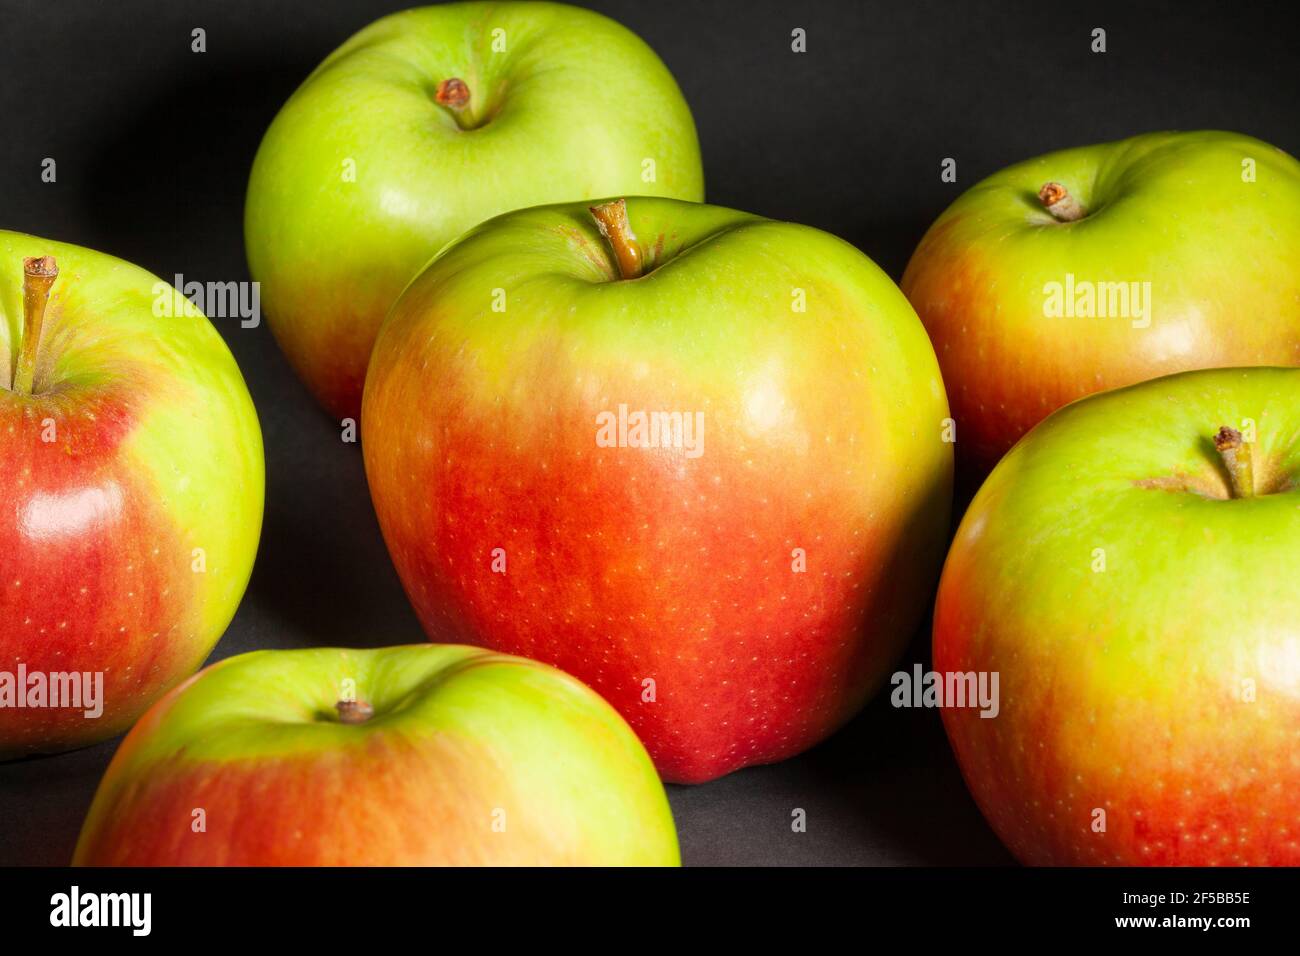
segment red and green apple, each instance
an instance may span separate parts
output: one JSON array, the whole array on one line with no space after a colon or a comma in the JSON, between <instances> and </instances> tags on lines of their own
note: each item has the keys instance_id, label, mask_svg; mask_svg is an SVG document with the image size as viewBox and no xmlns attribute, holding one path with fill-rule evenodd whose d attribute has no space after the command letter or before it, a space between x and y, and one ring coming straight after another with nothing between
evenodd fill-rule
<instances>
[{"instance_id":1,"label":"red and green apple","mask_svg":"<svg viewBox=\"0 0 1300 956\"><path fill-rule=\"evenodd\" d=\"M1276 147L1244 135L1222 132L1153 133L1107 144L1063 150L1017 164L990 176L957 199L928 230L904 274L902 285L935 344L957 425L958 459L963 471L981 479L1018 438L1053 410L1085 395L1192 368L1300 364L1300 163Z\"/></svg>"},{"instance_id":2,"label":"red and green apple","mask_svg":"<svg viewBox=\"0 0 1300 956\"><path fill-rule=\"evenodd\" d=\"M627 724L595 693L567 675L532 661L463 646L423 645L358 651L337 649L252 652L212 665L157 703L129 733L101 782L76 849L74 865L372 866L377 865L677 865L677 839L666 795L647 754Z\"/></svg>"},{"instance_id":3,"label":"red and green apple","mask_svg":"<svg viewBox=\"0 0 1300 956\"><path fill-rule=\"evenodd\" d=\"M1082 399L1053 414L1016 445L986 480L963 519L944 568L934 617L933 664L940 674L998 673L1001 699L996 718L984 719L976 709L945 709L942 717L965 778L987 820L1024 863L1058 865L1300 865L1300 587L1300 369L1257 368L1190 371Z\"/></svg>"},{"instance_id":4,"label":"red and green apple","mask_svg":"<svg viewBox=\"0 0 1300 956\"><path fill-rule=\"evenodd\" d=\"M405 587L431 639L469 642L546 661L579 677L606 697L639 733L665 780L695 782L796 754L832 733L880 685L928 607L948 530L952 453L943 436L948 409L933 349L908 302L883 272L852 246L818 230L715 207L654 197L518 210L483 224L441 253L403 293L379 334L366 391L362 427L366 469L380 524Z\"/></svg>"},{"instance_id":5,"label":"red and green apple","mask_svg":"<svg viewBox=\"0 0 1300 956\"><path fill-rule=\"evenodd\" d=\"M282 109L265 135L252 170L246 205L246 249L272 331L295 369L324 407L333 415L358 417L367 362L381 321L402 289L436 252L468 228L507 210L547 203L588 199L624 192L702 201L703 179L697 137L689 110L670 72L647 45L624 27L596 13L558 3L450 3L409 10L380 19L350 38L314 71Z\"/></svg>"},{"instance_id":6,"label":"red and green apple","mask_svg":"<svg viewBox=\"0 0 1300 956\"><path fill-rule=\"evenodd\" d=\"M231 620L249 579L260 530L263 500L263 452L257 416L236 364L216 330L179 292L135 266L91 250L11 232L0 232L0 590L0 756L59 751L118 735L159 696L199 667Z\"/></svg>"}]
</instances>

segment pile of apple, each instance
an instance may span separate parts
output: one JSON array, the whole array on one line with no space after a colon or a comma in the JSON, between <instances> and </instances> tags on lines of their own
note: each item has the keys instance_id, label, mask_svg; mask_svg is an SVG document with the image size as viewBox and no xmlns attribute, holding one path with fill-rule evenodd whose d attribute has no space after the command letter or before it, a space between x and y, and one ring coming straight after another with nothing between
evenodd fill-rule
<instances>
[{"instance_id":1,"label":"pile of apple","mask_svg":"<svg viewBox=\"0 0 1300 956\"><path fill-rule=\"evenodd\" d=\"M260 432L238 370L206 319L156 320L146 274L110 258L31 237L0 234L0 302L24 305L0 330L12 363L1 394L0 667L107 673L104 720L61 711L0 709L0 753L61 750L131 729L101 784L76 853L83 864L674 864L679 851L662 781L694 783L798 754L835 732L882 686L933 607L935 670L1000 675L998 716L948 706L942 716L968 785L999 836L1026 863L1300 863L1300 368L1300 300L1300 163L1263 142L1229 133L1167 133L1050 154L1000 172L960 197L928 231L898 287L854 247L815 229L706 205L694 123L670 73L642 41L604 17L560 5L466 3L408 11L374 22L333 53L291 98L266 134L249 183L245 240L274 335L328 412L359 420L373 504L393 561L433 645L368 651L253 652L194 673L228 623L251 571L263 504ZM949 547L955 451L959 476L981 486Z\"/></svg>"}]
</instances>

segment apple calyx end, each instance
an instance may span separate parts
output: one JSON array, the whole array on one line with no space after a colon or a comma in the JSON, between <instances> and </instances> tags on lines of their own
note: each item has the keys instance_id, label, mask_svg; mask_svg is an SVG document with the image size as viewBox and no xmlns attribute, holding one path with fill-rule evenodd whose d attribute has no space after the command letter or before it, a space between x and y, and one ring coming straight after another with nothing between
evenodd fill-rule
<instances>
[{"instance_id":1,"label":"apple calyx end","mask_svg":"<svg viewBox=\"0 0 1300 956\"><path fill-rule=\"evenodd\" d=\"M1244 439L1240 431L1225 425L1220 428L1214 437L1214 445L1227 471L1231 496L1238 499L1255 497L1252 456L1250 446Z\"/></svg>"},{"instance_id":2,"label":"apple calyx end","mask_svg":"<svg viewBox=\"0 0 1300 956\"><path fill-rule=\"evenodd\" d=\"M51 289L59 272L54 256L24 257L23 308L23 331L12 383L14 393L25 395L31 394L34 384L37 357L46 307Z\"/></svg>"},{"instance_id":3,"label":"apple calyx end","mask_svg":"<svg viewBox=\"0 0 1300 956\"><path fill-rule=\"evenodd\" d=\"M1044 209L1055 219L1059 222L1072 222L1083 218L1088 214L1084 208L1065 186L1057 182L1052 181L1044 184L1038 192L1037 196Z\"/></svg>"},{"instance_id":4,"label":"apple calyx end","mask_svg":"<svg viewBox=\"0 0 1300 956\"><path fill-rule=\"evenodd\" d=\"M368 702L361 700L341 700L336 703L336 709L340 723L351 725L356 725L364 723L374 715L374 709Z\"/></svg>"},{"instance_id":5,"label":"apple calyx end","mask_svg":"<svg viewBox=\"0 0 1300 956\"><path fill-rule=\"evenodd\" d=\"M644 263L642 251L628 221L625 199L621 198L589 207L598 229L610 246L614 256L620 279L638 279L644 273Z\"/></svg>"}]
</instances>

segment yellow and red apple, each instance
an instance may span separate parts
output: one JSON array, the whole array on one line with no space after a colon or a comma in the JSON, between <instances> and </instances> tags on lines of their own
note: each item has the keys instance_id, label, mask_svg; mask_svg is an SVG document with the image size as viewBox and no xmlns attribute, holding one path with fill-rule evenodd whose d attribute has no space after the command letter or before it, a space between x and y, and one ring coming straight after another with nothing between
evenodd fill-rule
<instances>
[{"instance_id":1,"label":"yellow and red apple","mask_svg":"<svg viewBox=\"0 0 1300 956\"><path fill-rule=\"evenodd\" d=\"M1300 865L1300 417L1300 369L1261 368L1190 371L1094 396L1055 412L1020 442L990 474L961 523L943 572L934 616L933 665L941 675L999 674L1000 706L992 719L971 708L946 708L943 719L965 778L986 817L1010 849L1025 863L1061 865Z\"/></svg>"},{"instance_id":2,"label":"yellow and red apple","mask_svg":"<svg viewBox=\"0 0 1300 956\"><path fill-rule=\"evenodd\" d=\"M518 211L483 224L442 252L400 297L379 335L368 380L362 422L366 469L380 525L402 581L431 639L470 642L556 664L603 694L636 729L666 780L695 782L793 755L821 740L851 716L881 682L925 613L948 530L952 454L943 437L948 408L932 347L909 304L886 275L853 247L821 231L715 207L653 198L631 198L594 207L572 204Z\"/></svg>"},{"instance_id":3,"label":"yellow and red apple","mask_svg":"<svg viewBox=\"0 0 1300 956\"><path fill-rule=\"evenodd\" d=\"M626 28L596 13L558 3L445 3L385 16L353 36L320 65L279 112L261 144L251 173L246 208L246 243L251 272L260 283L270 328L295 369L322 405L335 416L358 417L368 359L382 319L405 286L435 253L469 227L510 209L628 192L702 201L702 168L692 116L671 74L651 49Z\"/></svg>"},{"instance_id":4,"label":"yellow and red apple","mask_svg":"<svg viewBox=\"0 0 1300 956\"><path fill-rule=\"evenodd\" d=\"M199 667L230 621L247 585L257 545L263 505L263 456L259 424L239 370L217 331L177 291L136 266L81 247L0 231L0 599L0 757L68 749L119 734L159 696Z\"/></svg>"},{"instance_id":5,"label":"yellow and red apple","mask_svg":"<svg viewBox=\"0 0 1300 956\"><path fill-rule=\"evenodd\" d=\"M908 265L901 284L935 344L957 425L957 459L968 476L981 479L1016 440L1051 411L1085 395L1192 368L1300 364L1300 163L1276 147L1244 135L1223 132L1152 133L1113 143L1063 150L1010 166L966 191L930 227Z\"/></svg>"},{"instance_id":6,"label":"yellow and red apple","mask_svg":"<svg viewBox=\"0 0 1300 956\"><path fill-rule=\"evenodd\" d=\"M569 676L534 662L463 646L423 645L363 651L332 649L252 652L214 664L168 695L142 718L113 757L84 825L73 862L79 865L294 865L676 865L680 858L667 796L645 751L625 722L597 695Z\"/></svg>"}]
</instances>

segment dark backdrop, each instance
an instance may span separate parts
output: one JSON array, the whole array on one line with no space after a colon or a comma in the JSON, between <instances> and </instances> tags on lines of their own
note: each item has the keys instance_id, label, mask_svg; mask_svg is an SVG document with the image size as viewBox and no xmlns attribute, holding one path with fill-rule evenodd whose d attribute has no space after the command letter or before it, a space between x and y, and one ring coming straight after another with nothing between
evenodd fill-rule
<instances>
[{"instance_id":1,"label":"dark backdrop","mask_svg":"<svg viewBox=\"0 0 1300 956\"><path fill-rule=\"evenodd\" d=\"M693 111L703 147L708 201L828 229L854 243L897 278L926 226L962 189L1008 163L1054 149L1164 128L1238 129L1300 154L1300 74L1285 5L1158 3L1099 4L884 2L807 3L621 0L591 4L646 38L675 74ZM261 135L280 105L320 59L368 21L409 4L372 0L0 0L0 226L92 247L128 259L169 280L177 273L205 282L247 279L241 226L244 186ZM1009 863L966 793L934 711L893 710L880 698L838 736L801 758L670 793L687 863ZM218 322L248 381L267 440L268 497L262 547L246 599L213 659L257 648L407 643L424 640L386 555L369 502L358 446L341 444L337 425L318 412L275 347L268 329ZM0 764L0 864L65 863L114 742L58 757ZM958 183L940 182L940 161L957 159ZM195 26L207 31L207 53L192 53L190 35ZM40 182L43 158L57 159L57 184ZM1107 30L1107 53L1089 51L1094 27ZM807 30L807 53L790 52L793 28ZM792 809L807 811L807 833L791 832ZM903 665L929 656L923 632Z\"/></svg>"}]
</instances>

